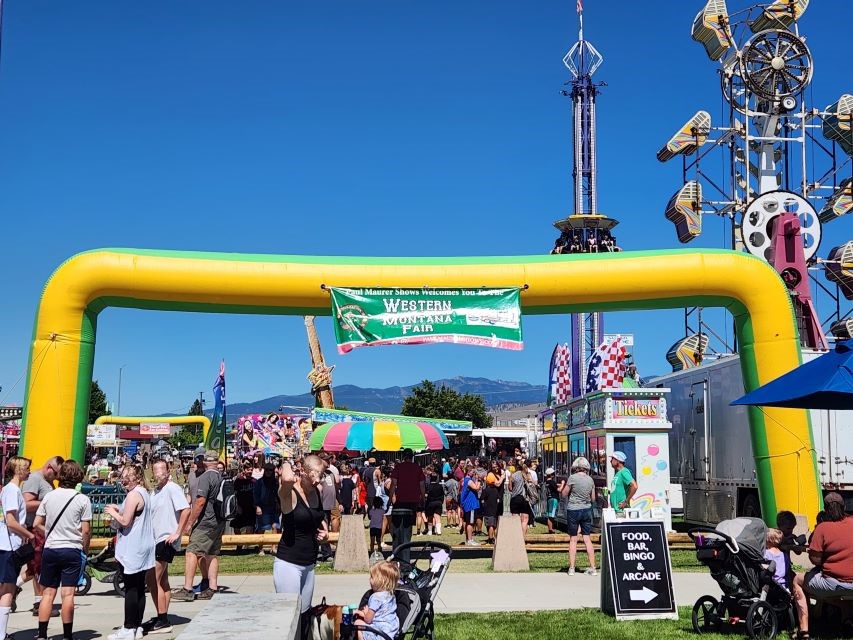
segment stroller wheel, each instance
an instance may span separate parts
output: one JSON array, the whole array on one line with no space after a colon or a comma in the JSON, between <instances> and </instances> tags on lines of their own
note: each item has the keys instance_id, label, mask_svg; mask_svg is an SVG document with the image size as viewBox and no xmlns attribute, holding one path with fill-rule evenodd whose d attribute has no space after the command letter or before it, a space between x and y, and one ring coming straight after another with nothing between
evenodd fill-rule
<instances>
[{"instance_id":1,"label":"stroller wheel","mask_svg":"<svg viewBox=\"0 0 853 640\"><path fill-rule=\"evenodd\" d=\"M116 592L118 596L124 598L125 592L124 575L122 571L116 571L113 577L113 585Z\"/></svg>"},{"instance_id":2,"label":"stroller wheel","mask_svg":"<svg viewBox=\"0 0 853 640\"><path fill-rule=\"evenodd\" d=\"M746 624L747 632L749 637L761 640L770 640L775 637L778 629L778 622L776 614L772 607L765 601L760 600L755 602L749 607L746 617Z\"/></svg>"},{"instance_id":3,"label":"stroller wheel","mask_svg":"<svg viewBox=\"0 0 853 640\"><path fill-rule=\"evenodd\" d=\"M713 596L706 595L699 598L694 605L691 618L694 631L699 634L708 633L713 633L719 630L722 622L719 609L720 604Z\"/></svg>"},{"instance_id":4,"label":"stroller wheel","mask_svg":"<svg viewBox=\"0 0 853 640\"><path fill-rule=\"evenodd\" d=\"M92 584L92 577L88 573L84 571L79 584L77 585L75 594L79 596L86 595L90 591Z\"/></svg>"}]
</instances>

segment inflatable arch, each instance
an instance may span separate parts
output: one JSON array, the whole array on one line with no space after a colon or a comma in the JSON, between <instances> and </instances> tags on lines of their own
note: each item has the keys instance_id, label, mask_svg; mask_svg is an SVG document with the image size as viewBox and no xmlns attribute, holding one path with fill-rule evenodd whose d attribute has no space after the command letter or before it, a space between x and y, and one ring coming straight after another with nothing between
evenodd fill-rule
<instances>
[{"instance_id":1,"label":"inflatable arch","mask_svg":"<svg viewBox=\"0 0 853 640\"><path fill-rule=\"evenodd\" d=\"M124 416L106 415L98 417L95 421L95 424L114 424L124 426L138 426L144 423L166 423L173 425L201 424L203 428L203 437L202 442L206 441L206 438L211 425L210 419L205 416L177 416L165 417L163 416L155 417Z\"/></svg>"},{"instance_id":2,"label":"inflatable arch","mask_svg":"<svg viewBox=\"0 0 853 640\"><path fill-rule=\"evenodd\" d=\"M392 258L286 256L119 249L104 249L78 254L61 265L48 280L37 313L28 371L21 449L38 464L54 453L79 458L84 452L89 393L93 368L97 316L106 307L225 313L330 315L330 302L321 285L360 287L499 287L528 285L521 295L522 313L533 314L673 308L697 306L728 308L735 317L746 392L798 366L801 356L792 307L783 282L768 264L747 254L723 250L628 252L600 254L508 257ZM813 522L822 501L809 419L806 410L748 408L763 514L770 519L781 508L804 514Z\"/></svg>"}]
</instances>

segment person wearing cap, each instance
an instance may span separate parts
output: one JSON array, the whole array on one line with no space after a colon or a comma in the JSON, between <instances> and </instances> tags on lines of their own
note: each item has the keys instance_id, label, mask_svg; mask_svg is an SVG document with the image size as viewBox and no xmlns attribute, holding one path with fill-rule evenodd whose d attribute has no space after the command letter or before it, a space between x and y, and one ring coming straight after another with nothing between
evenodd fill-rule
<instances>
[{"instance_id":1,"label":"person wearing cap","mask_svg":"<svg viewBox=\"0 0 853 640\"><path fill-rule=\"evenodd\" d=\"M195 496L198 488L198 481L200 476L206 471L206 467L204 463L204 451L200 455L197 451L194 455L192 467L190 471L187 475L188 495Z\"/></svg>"},{"instance_id":2,"label":"person wearing cap","mask_svg":"<svg viewBox=\"0 0 853 640\"><path fill-rule=\"evenodd\" d=\"M172 600L179 602L193 601L196 597L192 584L196 569L200 564L202 579L198 600L210 600L218 590L218 573L221 545L227 521L219 517L214 505L223 479L217 469L219 459L218 451L205 451L204 458L205 472L199 476L196 492L192 494L191 513L184 532L190 537L186 551L184 587L172 590Z\"/></svg>"},{"instance_id":3,"label":"person wearing cap","mask_svg":"<svg viewBox=\"0 0 853 640\"><path fill-rule=\"evenodd\" d=\"M548 467L545 472L545 485L548 495L546 510L548 534L555 534L554 523L554 519L556 516L559 504L559 493L554 468Z\"/></svg>"},{"instance_id":4,"label":"person wearing cap","mask_svg":"<svg viewBox=\"0 0 853 640\"><path fill-rule=\"evenodd\" d=\"M610 499L611 506L617 511L621 511L630 506L631 500L637 490L637 484L632 475L630 470L626 466L627 457L625 453L621 451L616 451L611 455L610 460L614 473L611 486Z\"/></svg>"},{"instance_id":5,"label":"person wearing cap","mask_svg":"<svg viewBox=\"0 0 853 640\"><path fill-rule=\"evenodd\" d=\"M580 530L589 559L589 567L585 573L589 575L597 575L594 552L590 536L593 522L592 506L596 499L595 483L589 474L590 468L590 463L585 457L579 456L572 463L571 474L566 482L560 485L561 495L568 497L566 516L570 538L568 575L574 575L578 536Z\"/></svg>"},{"instance_id":6,"label":"person wearing cap","mask_svg":"<svg viewBox=\"0 0 853 640\"><path fill-rule=\"evenodd\" d=\"M794 584L804 589L806 594L818 600L844 597L849 598L853 597L853 518L846 514L844 498L836 492L831 492L824 497L824 506L825 518L814 530L808 548L808 556L814 568L806 573L797 575ZM799 606L800 630L798 637L808 639L808 610L803 611ZM853 622L848 618L844 623L844 630L848 637L853 629ZM849 606L843 612L849 615Z\"/></svg>"}]
</instances>

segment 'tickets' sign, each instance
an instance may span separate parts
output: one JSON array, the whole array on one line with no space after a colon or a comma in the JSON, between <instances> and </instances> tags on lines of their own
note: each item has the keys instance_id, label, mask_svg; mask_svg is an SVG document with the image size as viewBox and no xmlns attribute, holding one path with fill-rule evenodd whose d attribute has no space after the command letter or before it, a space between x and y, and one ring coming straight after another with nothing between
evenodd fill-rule
<instances>
[{"instance_id":1,"label":"'tickets' sign","mask_svg":"<svg viewBox=\"0 0 853 640\"><path fill-rule=\"evenodd\" d=\"M357 347L390 344L415 344L445 342L518 350L523 348L519 299L519 288L478 289L330 288L336 338L339 352L346 353Z\"/></svg>"},{"instance_id":2,"label":"'tickets' sign","mask_svg":"<svg viewBox=\"0 0 853 640\"><path fill-rule=\"evenodd\" d=\"M603 540L604 551L601 607L604 611L615 615L617 619L652 619L657 618L674 619L678 618L672 582L671 564L664 523L656 521L616 520L604 523Z\"/></svg>"},{"instance_id":3,"label":"'tickets' sign","mask_svg":"<svg viewBox=\"0 0 853 640\"><path fill-rule=\"evenodd\" d=\"M634 398L628 399L618 399L614 398L612 401L613 412L612 413L612 419L617 420L623 419L648 420L660 420L662 417L658 399L638 399Z\"/></svg>"}]
</instances>

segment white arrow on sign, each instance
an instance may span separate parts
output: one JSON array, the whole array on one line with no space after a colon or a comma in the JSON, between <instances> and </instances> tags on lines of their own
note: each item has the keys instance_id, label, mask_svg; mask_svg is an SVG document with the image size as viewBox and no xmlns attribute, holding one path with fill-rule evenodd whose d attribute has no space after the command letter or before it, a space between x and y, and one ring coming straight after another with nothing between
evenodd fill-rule
<instances>
[{"instance_id":1,"label":"white arrow on sign","mask_svg":"<svg viewBox=\"0 0 853 640\"><path fill-rule=\"evenodd\" d=\"M630 590L629 594L631 600L641 600L646 604L659 595L652 590L644 586L642 589Z\"/></svg>"}]
</instances>

